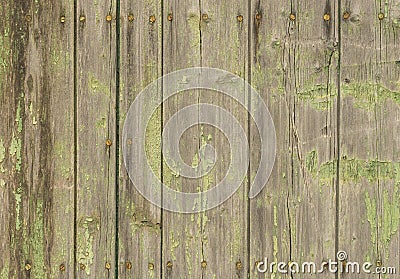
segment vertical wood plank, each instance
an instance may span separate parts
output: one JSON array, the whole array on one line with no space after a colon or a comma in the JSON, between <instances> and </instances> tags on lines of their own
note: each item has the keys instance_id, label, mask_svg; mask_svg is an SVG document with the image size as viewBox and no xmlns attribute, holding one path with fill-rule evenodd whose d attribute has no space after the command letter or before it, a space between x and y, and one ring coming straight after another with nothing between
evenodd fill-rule
<instances>
[{"instance_id":1,"label":"vertical wood plank","mask_svg":"<svg viewBox=\"0 0 400 279\"><path fill-rule=\"evenodd\" d=\"M162 239L163 277L168 279L183 278L201 278L202 274L201 263L203 259L201 251L202 247L201 214L188 214L176 213L163 210L162 215L162 226L163 234ZM200 10L199 1L189 1L181 2L180 1L164 1L163 20L163 75L168 74L177 70L191 67L200 66L201 51L200 46ZM185 106L198 104L198 91L192 90L175 95L163 103L163 124L165 125L174 114ZM173 189L185 192L196 192L201 191L201 181L182 177L167 166L164 159L163 163L163 182ZM180 141L180 153L185 163L191 166L199 147L199 126L194 126L184 133ZM169 154L162 154L165 158Z\"/></svg>"},{"instance_id":2,"label":"vertical wood plank","mask_svg":"<svg viewBox=\"0 0 400 279\"><path fill-rule=\"evenodd\" d=\"M116 57L116 30L115 26L116 6L116 1L96 1L92 2L78 1L77 6L77 129L77 221L77 249L76 253L78 278L113 278L115 274L115 226L116 218L115 214L116 202L115 192L116 150L114 146L116 142L116 99L115 92L116 69L115 65ZM106 20L108 15L112 17Z\"/></svg>"},{"instance_id":3,"label":"vertical wood plank","mask_svg":"<svg viewBox=\"0 0 400 279\"><path fill-rule=\"evenodd\" d=\"M2 223L1 230L2 245L0 251L2 255L0 262L0 278L68 278L73 276L73 225L74 221L73 152L73 124L74 98L73 91L73 5L66 1L11 1L1 7L0 58L1 63L0 70L1 88L0 99L2 114L2 124L0 142L0 194L3 199L1 214ZM65 16L65 23L60 22L60 16Z\"/></svg>"},{"instance_id":4,"label":"vertical wood plank","mask_svg":"<svg viewBox=\"0 0 400 279\"><path fill-rule=\"evenodd\" d=\"M207 263L207 267L203 269L203 278L247 278L248 262L247 236L248 216L248 178L246 177L237 192L218 207L202 213L201 231L203 235L202 242L202 257ZM201 31L201 66L217 68L231 72L247 80L248 52L248 3L244 1L219 2L203 0L200 2L202 17L200 25ZM202 177L203 192L217 185L225 176L230 168L233 145L237 144L234 138L227 139L222 131L209 125L201 125L200 137L201 145L208 144L214 147L217 159L214 166L206 176ZM220 92L201 90L198 102L212 104L225 109L237 120L247 136L248 132L248 111L236 101ZM233 120L229 122L222 129L238 131ZM248 92L241 92L240 101L248 105ZM247 165L247 158L240 157L244 154L234 154L239 156L243 166ZM212 116L216 124L219 120L220 115L216 114Z\"/></svg>"},{"instance_id":5,"label":"vertical wood plank","mask_svg":"<svg viewBox=\"0 0 400 279\"><path fill-rule=\"evenodd\" d=\"M268 2L253 3L252 10L253 22L251 31L252 41L251 82L259 91L268 105L276 125L277 141L277 156L275 166L270 181L260 196L251 202L251 218L250 247L252 264L262 261L268 269L272 261L295 262L301 264L305 261L314 261L318 272L323 261L335 258L335 226L336 206L335 161L337 157L336 147L336 81L337 53L335 48L337 39L337 3L332 1L317 1L303 2L293 1L286 3ZM256 278L268 278L270 272L261 273L254 267L251 274ZM254 154L251 175L257 170L258 155ZM286 274L277 274L275 265L275 277L285 278L296 275ZM324 278L333 278L335 274L324 274ZM313 274L303 274L304 278L309 278ZM256 141L252 146L258 146Z\"/></svg>"},{"instance_id":6,"label":"vertical wood plank","mask_svg":"<svg viewBox=\"0 0 400 279\"><path fill-rule=\"evenodd\" d=\"M131 104L146 86L161 76L161 4L159 0L141 2L121 1L121 80L120 111L121 119L120 128L122 129L125 116ZM119 278L160 278L161 270L161 209L148 201L134 188L123 163L124 158L121 150L120 164L119 209ZM159 108L147 127L146 147L148 157L144 158L143 166L149 161L154 172L160 177L161 173L161 109ZM149 181L140 181L146 185ZM161 99L161 87L159 97ZM121 138L121 147L123 143ZM143 107L147 104L143 103Z\"/></svg>"},{"instance_id":7,"label":"vertical wood plank","mask_svg":"<svg viewBox=\"0 0 400 279\"><path fill-rule=\"evenodd\" d=\"M340 170L341 174L340 199L340 225L339 244L341 249L347 251L351 260L361 262L368 261L373 264L372 271L378 266L399 267L398 254L400 233L399 228L400 214L399 205L399 160L400 156L398 136L400 111L399 106L399 85L400 69L397 63L400 43L398 33L400 31L398 21L400 14L400 4L396 1L372 1L348 1L342 8L342 51L341 84L342 101L341 112L341 147ZM385 278L384 275L370 275L375 278ZM364 278L365 275L361 274L351 278Z\"/></svg>"}]
</instances>

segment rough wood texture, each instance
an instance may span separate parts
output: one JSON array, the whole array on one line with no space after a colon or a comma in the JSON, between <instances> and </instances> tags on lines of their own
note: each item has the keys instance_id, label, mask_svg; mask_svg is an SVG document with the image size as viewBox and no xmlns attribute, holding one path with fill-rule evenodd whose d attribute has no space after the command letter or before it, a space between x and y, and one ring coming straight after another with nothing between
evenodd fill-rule
<instances>
[{"instance_id":1,"label":"rough wood texture","mask_svg":"<svg viewBox=\"0 0 400 279\"><path fill-rule=\"evenodd\" d=\"M201 230L202 234L202 256L207 263L207 267L203 269L203 278L246 278L248 269L247 244L248 205L247 201L248 189L248 178L246 177L235 194L221 205L202 214ZM202 17L200 25L201 35L201 66L219 68L233 73L247 80L248 52L248 6L246 2L240 1L221 2L202 0L200 2ZM200 145L209 144L214 147L216 154L215 166L201 180L203 192L215 186L225 177L230 167L233 146L237 143L235 138L228 139L218 128L207 125L201 125L200 136ZM201 90L199 97L199 102L213 104L225 109L237 120L247 136L248 130L248 111L236 101L220 92ZM222 128L234 131L238 131L232 119ZM248 104L248 95L245 91L241 93L240 99L244 104ZM235 154L244 165L248 159L242 154ZM217 114L213 117L214 123L218 123L223 116ZM203 168L207 167L202 161ZM196 278L200 276L192 276Z\"/></svg>"},{"instance_id":2,"label":"rough wood texture","mask_svg":"<svg viewBox=\"0 0 400 279\"><path fill-rule=\"evenodd\" d=\"M122 129L127 111L139 93L149 84L161 76L161 2L157 0L144 3L140 2L125 1L121 2L121 64L120 71L121 75L120 114L120 136L122 136ZM142 196L134 187L127 174L123 161L123 155L121 152L120 161L119 212L119 278L159 278L161 265L161 209L153 205ZM142 166L146 164L148 159L157 177L161 177L161 109L158 109L147 128L146 148L147 158L143 158ZM150 182L141 181L146 185ZM161 89L159 96L161 99ZM143 103L143 107L147 104Z\"/></svg>"},{"instance_id":3,"label":"rough wood texture","mask_svg":"<svg viewBox=\"0 0 400 279\"><path fill-rule=\"evenodd\" d=\"M201 263L203 259L202 248L202 214L183 214L163 211L162 216L163 243L162 248L162 268L164 278L172 279L179 278L200 278L202 273ZM199 2L191 0L183 2L169 1L164 1L163 46L163 74L167 74L177 70L201 65L200 16ZM201 181L187 178L180 176L178 172L170 169L163 160L163 182L168 186L176 190L188 192L197 192L202 190ZM165 102L163 108L163 124L167 123L174 114L185 106L196 104L198 100L198 91L190 90L175 95ZM200 145L200 128L196 125L184 133L180 141L180 150L185 163L191 166ZM168 15L172 15L172 21L168 20Z\"/></svg>"},{"instance_id":4,"label":"rough wood texture","mask_svg":"<svg viewBox=\"0 0 400 279\"><path fill-rule=\"evenodd\" d=\"M2 113L2 121L0 139L0 194L2 198L1 217L1 243L0 278L68 278L73 276L73 261L74 239L73 229L74 219L73 196L73 99L73 7L69 1L9 1L1 5L0 58L0 101ZM62 15L69 19L63 24L59 21Z\"/></svg>"},{"instance_id":5,"label":"rough wood texture","mask_svg":"<svg viewBox=\"0 0 400 279\"><path fill-rule=\"evenodd\" d=\"M77 231L77 245L76 249L77 271L77 278L113 278L115 267L116 216L115 212L116 206L115 190L116 176L116 149L114 145L116 141L116 35L115 21L116 11L116 1L102 1L94 2L78 1L77 12L77 83L77 175L77 217L76 221ZM112 16L111 22L107 20L107 14Z\"/></svg>"},{"instance_id":6,"label":"rough wood texture","mask_svg":"<svg viewBox=\"0 0 400 279\"><path fill-rule=\"evenodd\" d=\"M0 5L0 199L0 278L312 278L387 278L379 275L325 273L321 275L257 273L257 261L315 261L319 270L322 261L335 258L339 250L347 251L349 261L371 261L375 266L396 267L399 273L400 177L400 79L400 4L398 0L250 1L166 0L130 1L126 0L76 1L59 0L29 1L9 0ZM191 126L180 139L180 152L184 161L193 167L203 167L199 150L207 143L213 145L218 155L215 167L201 179L186 179L166 165L167 154L161 154L161 131L169 119L183 107L204 102L220 106L231 112L250 136L251 162L247 179L233 196L223 204L207 212L192 214L172 213L154 206L140 195L129 180L122 158L122 127L129 107L144 87L162 75L193 66L211 66L232 72L251 82L267 104L275 123L277 138L277 158L270 180L258 197L249 201L247 194L260 160L260 140L254 122L238 103L220 93L201 90L184 91L166 101L155 113L147 128L146 159L165 185L186 192L206 191L220 181L229 167L230 154L227 139L218 129L205 125ZM244 91L242 101L252 101Z\"/></svg>"},{"instance_id":7,"label":"rough wood texture","mask_svg":"<svg viewBox=\"0 0 400 279\"><path fill-rule=\"evenodd\" d=\"M351 261L369 261L374 264L372 270L378 266L399 267L399 223L400 219L399 166L400 153L398 140L400 111L399 106L400 87L399 85L400 69L398 65L400 40L398 35L400 30L399 20L400 14L400 5L398 1L348 1L342 8L342 14L349 13L348 19L342 19L342 41L341 88L341 117L340 198L339 248L348 252ZM365 278L362 273L351 278ZM383 275L370 275L374 278L384 278Z\"/></svg>"}]
</instances>

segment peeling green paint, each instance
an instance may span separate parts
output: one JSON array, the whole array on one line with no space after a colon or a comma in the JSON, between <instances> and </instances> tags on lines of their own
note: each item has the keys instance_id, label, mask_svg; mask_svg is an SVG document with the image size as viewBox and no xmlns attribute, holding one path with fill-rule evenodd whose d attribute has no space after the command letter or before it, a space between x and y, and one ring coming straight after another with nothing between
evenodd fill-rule
<instances>
[{"instance_id":1,"label":"peeling green paint","mask_svg":"<svg viewBox=\"0 0 400 279\"><path fill-rule=\"evenodd\" d=\"M367 219L370 225L371 240L372 244L376 244L377 238L377 230L378 226L377 217L376 203L375 199L371 199L368 192L366 192L365 195L365 200L367 215Z\"/></svg>"},{"instance_id":2,"label":"peeling green paint","mask_svg":"<svg viewBox=\"0 0 400 279\"><path fill-rule=\"evenodd\" d=\"M32 255L33 267L31 273L33 278L46 278L45 255L44 239L43 212L43 201L37 201L35 216L33 227L32 236L30 240L30 246L32 250Z\"/></svg>"},{"instance_id":3,"label":"peeling green paint","mask_svg":"<svg viewBox=\"0 0 400 279\"><path fill-rule=\"evenodd\" d=\"M21 155L22 143L21 139L17 138L14 136L13 136L10 147L9 152L10 156L13 157L15 156L16 161L15 163L15 167L18 172L21 170L22 159Z\"/></svg>"},{"instance_id":4,"label":"peeling green paint","mask_svg":"<svg viewBox=\"0 0 400 279\"><path fill-rule=\"evenodd\" d=\"M103 83L96 78L95 77L93 74L94 73L89 73L88 85L90 92L97 93L101 93L111 98L111 94L110 87L104 83Z\"/></svg>"},{"instance_id":5,"label":"peeling green paint","mask_svg":"<svg viewBox=\"0 0 400 279\"><path fill-rule=\"evenodd\" d=\"M78 234L78 244L77 259L79 263L85 265L85 273L90 276L91 266L93 264L94 256L93 244L95 235L99 232L100 228L100 222L97 217L93 217L87 216L89 217L82 218L79 222L79 229L84 231Z\"/></svg>"},{"instance_id":6,"label":"peeling green paint","mask_svg":"<svg viewBox=\"0 0 400 279\"><path fill-rule=\"evenodd\" d=\"M151 168L158 179L161 180L161 121L161 107L158 107L151 117L148 123L147 122L145 141L145 148L147 159Z\"/></svg>"},{"instance_id":7,"label":"peeling green paint","mask_svg":"<svg viewBox=\"0 0 400 279\"><path fill-rule=\"evenodd\" d=\"M7 264L4 266L3 266L1 271L0 272L0 279L9 279L9 265Z\"/></svg>"},{"instance_id":8,"label":"peeling green paint","mask_svg":"<svg viewBox=\"0 0 400 279\"><path fill-rule=\"evenodd\" d=\"M16 229L17 231L20 230L21 226L22 226L20 214L21 209L22 197L22 192L23 192L21 187L19 187L13 192L14 194L14 196L16 204L16 215L15 219Z\"/></svg>"}]
</instances>

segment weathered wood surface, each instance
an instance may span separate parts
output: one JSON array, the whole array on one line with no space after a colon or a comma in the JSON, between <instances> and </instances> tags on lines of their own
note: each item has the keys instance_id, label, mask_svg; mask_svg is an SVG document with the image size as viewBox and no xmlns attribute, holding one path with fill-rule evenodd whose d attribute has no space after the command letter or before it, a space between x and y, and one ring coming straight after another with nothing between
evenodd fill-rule
<instances>
[{"instance_id":1,"label":"weathered wood surface","mask_svg":"<svg viewBox=\"0 0 400 279\"><path fill-rule=\"evenodd\" d=\"M341 97L340 164L339 247L348 252L350 261L370 261L374 266L399 267L399 216L400 212L399 175L399 161L400 157L399 140L399 124L400 68L398 64L400 43L399 32L400 2L391 0L386 2L374 1L351 1L342 6L343 17L349 12L349 18L342 21ZM353 278L364 278L365 275L361 274Z\"/></svg>"},{"instance_id":2,"label":"weathered wood surface","mask_svg":"<svg viewBox=\"0 0 400 279\"><path fill-rule=\"evenodd\" d=\"M77 170L76 177L77 181L76 190L76 250L77 278L113 278L115 273L116 211L116 145L116 29L115 25L116 7L116 1L103 1L94 1L96 2L77 1L76 54L76 146L77 151L76 158Z\"/></svg>"},{"instance_id":3,"label":"weathered wood surface","mask_svg":"<svg viewBox=\"0 0 400 279\"><path fill-rule=\"evenodd\" d=\"M400 241L399 151L400 5L397 0L379 1L233 1L222 3L207 0L182 2L170 0L126 1L13 1L3 2L0 8L0 104L2 124L0 128L0 253L0 278L310 278L308 274L257 273L257 261L315 261L318 268L322 261L335 258L338 251L346 251L350 261L369 261L377 265L400 267L399 257ZM213 145L218 155L216 165L208 175L196 180L183 177L168 167L161 153L161 129L173 115L185 106L207 102L225 108L236 117L249 136L251 156L249 174L239 190L223 204L209 211L192 214L173 213L156 207L140 195L130 181L123 162L122 145L122 128L128 108L144 87L162 75L193 66L216 67L235 73L251 83L266 102L275 123L277 138L277 158L270 180L259 196L252 200L247 198L250 183L258 167L260 142L253 120L238 103L218 93L201 90L184 91L169 99L156 111L147 129L146 158L159 178L171 188L191 192L205 191L221 180L229 166L230 155L227 140L217 129L207 125L194 126L184 133L180 143L182 158L189 165L199 167L200 149L205 143ZM339 278L386 278L378 275L351 275L340 274ZM335 274L324 272L323 278L334 278ZM243 92L243 101L249 101L247 92Z\"/></svg>"}]
</instances>

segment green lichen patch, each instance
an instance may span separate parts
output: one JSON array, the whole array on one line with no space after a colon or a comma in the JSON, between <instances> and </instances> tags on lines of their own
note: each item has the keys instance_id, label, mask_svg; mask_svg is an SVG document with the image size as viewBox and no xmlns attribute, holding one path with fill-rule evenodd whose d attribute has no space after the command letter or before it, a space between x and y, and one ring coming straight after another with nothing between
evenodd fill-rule
<instances>
[{"instance_id":1,"label":"green lichen patch","mask_svg":"<svg viewBox=\"0 0 400 279\"><path fill-rule=\"evenodd\" d=\"M94 249L93 244L95 235L99 232L100 228L100 223L99 218L87 216L80 219L79 222L79 227L80 233L79 231L78 236L77 259L79 264L83 264L85 267L85 271L87 275L90 275L91 267L93 263L94 259Z\"/></svg>"},{"instance_id":2,"label":"green lichen patch","mask_svg":"<svg viewBox=\"0 0 400 279\"><path fill-rule=\"evenodd\" d=\"M32 260L33 266L31 273L33 278L46 278L45 255L45 246L44 242L45 240L44 236L43 215L43 201L37 201L35 216L31 238L30 239L30 245L32 253Z\"/></svg>"},{"instance_id":3,"label":"green lichen patch","mask_svg":"<svg viewBox=\"0 0 400 279\"><path fill-rule=\"evenodd\" d=\"M96 93L100 93L106 95L106 96L111 98L111 93L110 86L109 86L106 84L97 79L93 74L94 73L89 73L89 77L88 82L89 92L96 94Z\"/></svg>"}]
</instances>

